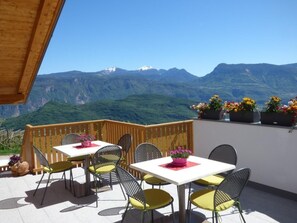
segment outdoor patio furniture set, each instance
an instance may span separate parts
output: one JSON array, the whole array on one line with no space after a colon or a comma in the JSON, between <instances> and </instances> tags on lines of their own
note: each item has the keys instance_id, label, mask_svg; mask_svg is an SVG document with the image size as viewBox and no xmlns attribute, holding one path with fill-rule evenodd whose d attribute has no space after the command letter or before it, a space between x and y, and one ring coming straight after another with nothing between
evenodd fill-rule
<instances>
[{"instance_id":1,"label":"outdoor patio furniture set","mask_svg":"<svg viewBox=\"0 0 297 223\"><path fill-rule=\"evenodd\" d=\"M151 222L154 222L154 210L171 205L173 223L175 220L173 202L173 198L166 190L166 185L173 184L177 186L179 209L179 222L182 223L186 222L186 216L191 219L191 205L207 210L212 211L212 218L213 222L218 222L219 212L236 206L243 221L245 222L240 204L240 197L241 193L248 181L251 172L249 168L243 168L235 171L237 160L237 154L235 149L230 145L225 144L217 146L210 154L208 159L194 156L190 156L185 166L172 166L172 162L171 157L163 157L159 149L154 145L150 143L141 143L136 147L134 157L134 163L129 166L129 168L142 172L140 181L121 165L125 160L131 146L132 138L131 134L126 134L121 137L116 145L100 141L92 141L89 147L85 148L80 145L77 134L69 134L64 137L60 146L53 148L61 152L68 156L66 161L62 161L50 164L46 158L38 148L34 147L34 151L40 163L43 167L43 173L34 193L35 195L45 174L48 173L48 178L41 202L41 206L44 201L51 174L55 173L62 172L65 183L65 188L67 188L65 171L70 171L70 180L69 189L73 192L74 196L78 196L75 191L72 172L73 162L82 161L86 177L84 196L89 195L91 186L90 177L90 173L93 177L96 190L96 207L98 207L98 193L97 189L102 181L102 175L109 174L109 185L111 190L113 184L111 174L113 171L119 179L120 185L124 198L128 200L127 205L122 217L123 223L127 212L131 207L142 211L141 221L144 222L146 213L151 213ZM185 207L185 185L189 185L189 189L187 207ZM204 186L201 190L193 191L192 183ZM143 189L143 182L153 187L147 189ZM189 214L187 215L185 210L188 210Z\"/></svg>"}]
</instances>

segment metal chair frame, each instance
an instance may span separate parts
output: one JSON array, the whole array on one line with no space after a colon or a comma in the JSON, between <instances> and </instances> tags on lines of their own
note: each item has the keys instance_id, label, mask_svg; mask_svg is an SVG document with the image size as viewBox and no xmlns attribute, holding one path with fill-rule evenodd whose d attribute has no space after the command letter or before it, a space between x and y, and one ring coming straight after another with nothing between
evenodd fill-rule
<instances>
[{"instance_id":1,"label":"metal chair frame","mask_svg":"<svg viewBox=\"0 0 297 223\"><path fill-rule=\"evenodd\" d=\"M122 222L124 221L127 211L133 207L129 208L130 204L130 198L132 198L144 204L144 210L142 210L141 221L143 223L145 219L145 214L149 211L151 211L151 222L155 222L154 221L153 211L156 209L149 210L147 209L146 204L147 204L145 195L144 191L146 191L141 188L141 186L137 181L134 176L133 176L127 171L121 167L117 165L117 173L122 184L125 190L128 197L128 203L127 203L125 211L122 218ZM173 221L174 223L174 211L173 202L174 200L171 195L171 201L168 203L164 205L157 208L157 209L165 207L169 205L171 205ZM161 190L159 189L147 189L150 190ZM168 193L162 190L161 191L168 194Z\"/></svg>"},{"instance_id":2,"label":"metal chair frame","mask_svg":"<svg viewBox=\"0 0 297 223\"><path fill-rule=\"evenodd\" d=\"M132 138L131 134L127 134L129 133L122 135L121 137L118 141L117 145L121 146L122 150L122 154L121 161L125 161L126 163L128 153L131 147L132 142Z\"/></svg>"},{"instance_id":3,"label":"metal chair frame","mask_svg":"<svg viewBox=\"0 0 297 223\"><path fill-rule=\"evenodd\" d=\"M209 159L226 163L232 164L236 166L237 162L237 153L233 146L232 146L228 144L221 144L213 149L209 155L208 158ZM216 185L208 185L196 182L197 181L194 181L189 183L189 190L188 197L190 196L191 188L192 183L202 186L218 186ZM233 172L233 170L231 170L218 174L219 175L224 177ZM189 201L188 204L189 206Z\"/></svg>"},{"instance_id":4,"label":"metal chair frame","mask_svg":"<svg viewBox=\"0 0 297 223\"><path fill-rule=\"evenodd\" d=\"M239 211L241 217L244 222L246 222L243 216L242 211L243 213L240 203L240 198L241 194L249 179L251 172L250 168L242 168L238 170L231 173L225 177L225 178L217 188L211 191L215 190L214 196L213 197L214 201L214 205L212 213L212 222L216 221L216 223L218 223L218 212L216 207L226 202L233 200L234 202L233 206L235 206ZM189 210L191 210L191 201L190 203L189 208ZM204 189L205 191L209 191L209 189ZM192 200L190 196L190 201Z\"/></svg>"},{"instance_id":5,"label":"metal chair frame","mask_svg":"<svg viewBox=\"0 0 297 223\"><path fill-rule=\"evenodd\" d=\"M234 147L228 144L221 144L213 149L209 155L208 159L209 159L226 163L235 165L236 167L237 161L237 153ZM233 170L231 170L220 174L220 175L227 176L228 174L233 172Z\"/></svg>"},{"instance_id":6,"label":"metal chair frame","mask_svg":"<svg viewBox=\"0 0 297 223\"><path fill-rule=\"evenodd\" d=\"M65 171L70 171L70 191L72 188L71 183L73 184L74 194L75 197L75 191L73 179L73 175L72 170L73 166L70 168L69 168L58 171L53 170L48 172L49 174L45 189L42 199L41 204L42 206L45 196L48 186L51 174L63 172L62 178L64 178L65 188L65 189L67 188L66 181L66 176ZM52 169L51 166L46 158L40 150L34 146L33 147L34 151L40 163L43 167L44 168L46 168L50 170ZM43 174L33 194L34 197L36 193L44 176L46 172L47 171L43 171ZM60 161L62 162L58 162L56 163L69 162L67 161ZM72 165L70 161L68 166Z\"/></svg>"},{"instance_id":7,"label":"metal chair frame","mask_svg":"<svg viewBox=\"0 0 297 223\"><path fill-rule=\"evenodd\" d=\"M66 135L65 135L62 140L61 143L63 145L71 144L74 143L78 143L79 141L79 137L80 135L76 133L70 133Z\"/></svg>"},{"instance_id":8,"label":"metal chair frame","mask_svg":"<svg viewBox=\"0 0 297 223\"><path fill-rule=\"evenodd\" d=\"M101 148L93 155L91 160L91 164L89 167L89 171L94 177L96 192L97 199L96 200L96 207L98 207L98 196L97 179L99 179L99 184L102 180L102 174L107 174L105 173L97 173L96 174L96 169L109 165L114 165L114 169L109 172L109 178L110 188L113 189L112 175L111 177L112 172L116 173L116 167L119 163L121 156L121 148L117 145L108 145ZM123 189L121 185L120 183L121 190L126 201L126 197ZM94 169L95 171L90 171L90 169Z\"/></svg>"},{"instance_id":9,"label":"metal chair frame","mask_svg":"<svg viewBox=\"0 0 297 223\"><path fill-rule=\"evenodd\" d=\"M153 144L145 142L146 143L139 144L135 150L135 154L134 157L135 163L149 160L158 158L162 158L162 154L160 150ZM148 182L145 183L152 185L153 189L155 185L156 185L160 187L162 185L166 185L170 184L170 183L160 180L160 183L158 184L152 184ZM142 185L143 181L143 177L142 175L140 185Z\"/></svg>"}]
</instances>

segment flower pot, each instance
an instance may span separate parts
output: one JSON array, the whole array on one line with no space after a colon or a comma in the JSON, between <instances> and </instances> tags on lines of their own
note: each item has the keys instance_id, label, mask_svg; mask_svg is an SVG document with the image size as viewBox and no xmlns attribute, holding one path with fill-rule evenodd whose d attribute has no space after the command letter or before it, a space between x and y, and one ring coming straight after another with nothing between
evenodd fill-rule
<instances>
[{"instance_id":1,"label":"flower pot","mask_svg":"<svg viewBox=\"0 0 297 223\"><path fill-rule=\"evenodd\" d=\"M11 166L11 172L14 177L18 176L18 171L17 173L19 163L15 163L15 164Z\"/></svg>"},{"instance_id":2,"label":"flower pot","mask_svg":"<svg viewBox=\"0 0 297 223\"><path fill-rule=\"evenodd\" d=\"M229 113L230 121L241 122L250 123L255 122L259 122L260 120L260 115L258 111L254 112L255 111L237 111L239 112L230 111Z\"/></svg>"},{"instance_id":3,"label":"flower pot","mask_svg":"<svg viewBox=\"0 0 297 223\"><path fill-rule=\"evenodd\" d=\"M295 119L294 114L283 113L271 112L261 112L261 124L275 125L284 126L291 126L295 123Z\"/></svg>"},{"instance_id":4,"label":"flower pot","mask_svg":"<svg viewBox=\"0 0 297 223\"><path fill-rule=\"evenodd\" d=\"M173 160L171 164L174 166L185 166L187 163L187 158L172 158Z\"/></svg>"},{"instance_id":5,"label":"flower pot","mask_svg":"<svg viewBox=\"0 0 297 223\"><path fill-rule=\"evenodd\" d=\"M80 144L82 144L82 147L90 147L91 145L91 141L84 141Z\"/></svg>"},{"instance_id":6,"label":"flower pot","mask_svg":"<svg viewBox=\"0 0 297 223\"><path fill-rule=\"evenodd\" d=\"M200 114L199 118L204 119L219 120L221 120L222 119L224 114L223 110L220 111L208 110L206 111L205 111L201 113Z\"/></svg>"},{"instance_id":7,"label":"flower pot","mask_svg":"<svg viewBox=\"0 0 297 223\"><path fill-rule=\"evenodd\" d=\"M16 163L12 166L11 167L11 172L14 177L18 176L22 176L28 173L29 171L29 166L28 162L25 161Z\"/></svg>"}]
</instances>

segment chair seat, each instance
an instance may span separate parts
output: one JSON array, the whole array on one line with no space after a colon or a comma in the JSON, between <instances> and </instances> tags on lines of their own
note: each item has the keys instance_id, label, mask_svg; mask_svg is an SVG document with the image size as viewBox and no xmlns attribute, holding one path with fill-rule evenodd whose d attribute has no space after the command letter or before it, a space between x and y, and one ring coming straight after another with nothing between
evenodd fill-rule
<instances>
[{"instance_id":1,"label":"chair seat","mask_svg":"<svg viewBox=\"0 0 297 223\"><path fill-rule=\"evenodd\" d=\"M100 165L93 167L95 166L90 166L89 169L90 172L97 174L102 174L109 173L115 169L116 168L114 164L108 164L106 165L101 165L100 167Z\"/></svg>"},{"instance_id":2,"label":"chair seat","mask_svg":"<svg viewBox=\"0 0 297 223\"><path fill-rule=\"evenodd\" d=\"M67 157L67 161L71 161L69 162L74 161L84 161L86 157L87 156L78 156L76 157Z\"/></svg>"},{"instance_id":3,"label":"chair seat","mask_svg":"<svg viewBox=\"0 0 297 223\"><path fill-rule=\"evenodd\" d=\"M227 209L233 206L235 202L236 201L232 200L225 202L221 204L216 207L216 210L214 210L214 198L215 190L209 189L203 189L205 190L200 190L196 192L193 193L190 197L191 203L195 205L200 208L212 211L222 211ZM224 194L225 196L229 196L225 193Z\"/></svg>"},{"instance_id":4,"label":"chair seat","mask_svg":"<svg viewBox=\"0 0 297 223\"><path fill-rule=\"evenodd\" d=\"M153 185L164 185L169 184L169 183L165 181L153 176L149 174L145 174L147 175L144 175L143 180L147 183Z\"/></svg>"},{"instance_id":5,"label":"chair seat","mask_svg":"<svg viewBox=\"0 0 297 223\"><path fill-rule=\"evenodd\" d=\"M161 208L171 203L173 200L169 193L159 189L147 189L143 191L146 201L146 210L151 210ZM133 207L143 210L145 209L145 207L143 203L135 199L130 197L129 200Z\"/></svg>"},{"instance_id":6,"label":"chair seat","mask_svg":"<svg viewBox=\"0 0 297 223\"><path fill-rule=\"evenodd\" d=\"M195 184L207 185L211 185L218 186L224 179L224 177L219 175L213 175L211 176L205 177L198 180L194 181Z\"/></svg>"},{"instance_id":7,"label":"chair seat","mask_svg":"<svg viewBox=\"0 0 297 223\"><path fill-rule=\"evenodd\" d=\"M74 167L72 163L68 161L60 161L62 162L58 162L51 164L49 164L49 167L44 167L43 170L48 173L56 173L61 172L72 169Z\"/></svg>"}]
</instances>

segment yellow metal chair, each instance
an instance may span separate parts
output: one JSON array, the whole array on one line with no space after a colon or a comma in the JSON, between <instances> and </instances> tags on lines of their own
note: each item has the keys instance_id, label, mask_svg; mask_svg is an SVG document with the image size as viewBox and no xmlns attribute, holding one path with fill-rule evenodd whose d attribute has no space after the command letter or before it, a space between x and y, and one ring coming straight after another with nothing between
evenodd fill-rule
<instances>
[{"instance_id":1,"label":"yellow metal chair","mask_svg":"<svg viewBox=\"0 0 297 223\"><path fill-rule=\"evenodd\" d=\"M209 159L226 163L236 165L237 163L237 153L235 149L231 145L227 144L223 144L214 148L209 155L208 159ZM193 182L200 185L209 186L217 186L223 181L225 176L232 172L234 170L231 170L220 174L209 176Z\"/></svg>"},{"instance_id":2,"label":"yellow metal chair","mask_svg":"<svg viewBox=\"0 0 297 223\"><path fill-rule=\"evenodd\" d=\"M141 143L143 144L139 144L135 150L135 155L134 157L135 163L163 157L159 149L154 145L150 143ZM166 185L171 184L163 180L153 176L149 174L146 174L142 176L140 186L144 180L147 184L148 184L152 185L153 189L155 185L161 187L159 186Z\"/></svg>"},{"instance_id":3,"label":"yellow metal chair","mask_svg":"<svg viewBox=\"0 0 297 223\"><path fill-rule=\"evenodd\" d=\"M195 192L190 195L189 200L189 211L191 208L191 204L192 204L199 208L207 210L212 211L212 222L218 223L218 212L226 210L234 206L238 208L240 215L244 222L246 222L242 214L242 211L239 199L243 189L248 181L250 174L251 170L248 168L243 168L231 173L225 177L223 181L214 189L209 188L200 190ZM191 210L190 212L190 218L191 216Z\"/></svg>"},{"instance_id":4,"label":"yellow metal chair","mask_svg":"<svg viewBox=\"0 0 297 223\"><path fill-rule=\"evenodd\" d=\"M102 175L105 174L109 174L109 179L110 187L112 190L112 175L111 177L112 172L116 172L116 167L119 163L121 156L121 148L117 145L109 145L102 148L100 148L92 157L91 164L88 169L90 173L94 176L96 192L97 199L96 200L96 207L98 207L98 194L97 179L99 179L99 184L102 180ZM124 191L120 184L121 189L124 196L126 200L126 197Z\"/></svg>"},{"instance_id":5,"label":"yellow metal chair","mask_svg":"<svg viewBox=\"0 0 297 223\"><path fill-rule=\"evenodd\" d=\"M123 135L122 135L118 141L117 145L121 146L122 150L122 153L121 162L127 165L127 156L129 151L131 147L132 142L132 138L131 134L125 134Z\"/></svg>"},{"instance_id":6,"label":"yellow metal chair","mask_svg":"<svg viewBox=\"0 0 297 223\"><path fill-rule=\"evenodd\" d=\"M43 178L46 172L47 173L49 174L44 193L42 198L41 205L42 205L44 200L47 189L49 182L51 174L63 172L63 176L65 184L65 188L67 188L66 183L66 179L65 172L69 170L70 172L70 189L72 189L73 182L73 178L72 169L74 167L72 163L68 161L62 161L50 164L46 158L40 150L34 146L33 145L34 151L34 152L40 163L43 167L43 174L34 192L33 196L35 196L36 193ZM75 197L75 190L73 187L74 195Z\"/></svg>"},{"instance_id":7,"label":"yellow metal chair","mask_svg":"<svg viewBox=\"0 0 297 223\"><path fill-rule=\"evenodd\" d=\"M165 207L171 204L173 223L174 221L174 213L173 202L174 200L170 194L160 189L150 189L142 190L141 186L133 176L120 166L117 166L117 173L121 182L122 183L128 197L128 202L124 213L121 222L123 222L130 205L135 208L142 211L141 220L142 223L144 222L144 217L145 213L151 211L152 215L151 223L154 221L153 212L154 210Z\"/></svg>"}]
</instances>

